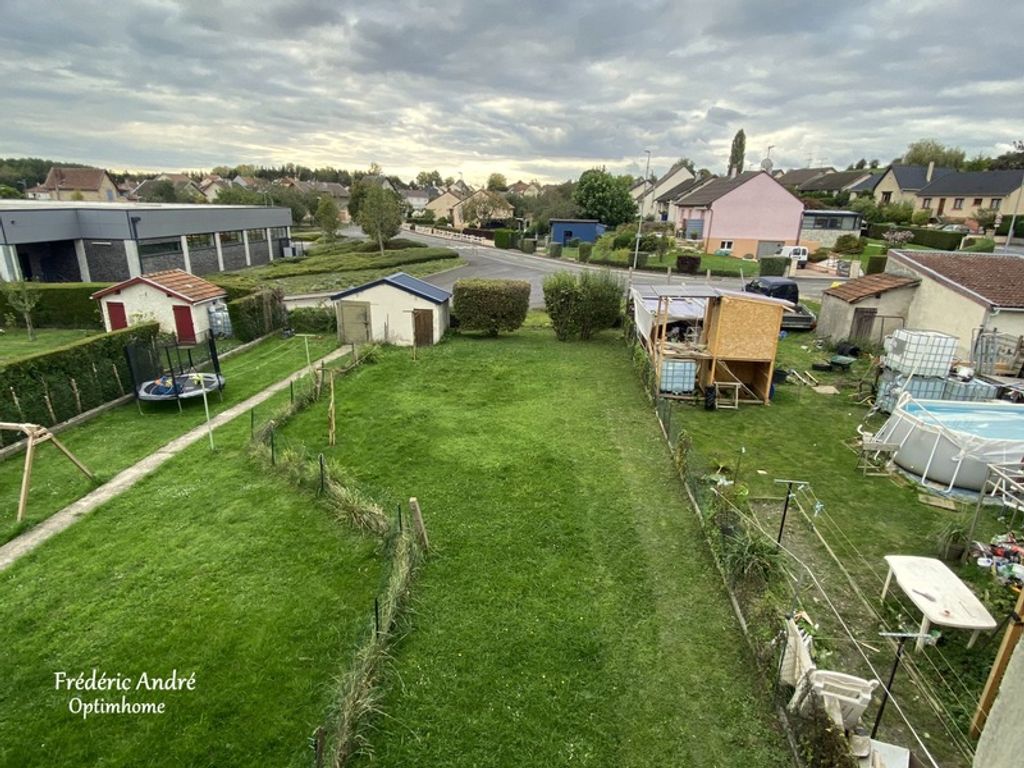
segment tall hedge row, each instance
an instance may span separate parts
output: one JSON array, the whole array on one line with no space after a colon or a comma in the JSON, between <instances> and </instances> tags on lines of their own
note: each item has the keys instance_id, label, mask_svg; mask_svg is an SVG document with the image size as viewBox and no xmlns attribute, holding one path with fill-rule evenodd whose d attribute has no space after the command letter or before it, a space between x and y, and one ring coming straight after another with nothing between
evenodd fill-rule
<instances>
[{"instance_id":1,"label":"tall hedge row","mask_svg":"<svg viewBox=\"0 0 1024 768\"><path fill-rule=\"evenodd\" d=\"M331 309L319 307L304 307L291 310L288 314L289 326L297 333L326 334L335 334L337 330L337 317L335 312Z\"/></svg>"},{"instance_id":2,"label":"tall hedge row","mask_svg":"<svg viewBox=\"0 0 1024 768\"><path fill-rule=\"evenodd\" d=\"M494 232L494 243L496 247L506 249L513 247L513 238L515 234L515 231L511 229L496 229Z\"/></svg>"},{"instance_id":3,"label":"tall hedge row","mask_svg":"<svg viewBox=\"0 0 1024 768\"><path fill-rule=\"evenodd\" d=\"M785 257L762 257L759 261L760 268L759 272L761 276L784 276L789 265L789 259Z\"/></svg>"},{"instance_id":4,"label":"tall hedge row","mask_svg":"<svg viewBox=\"0 0 1024 768\"><path fill-rule=\"evenodd\" d=\"M42 296L32 313L33 325L38 328L54 327L59 328L103 328L99 302L92 300L89 295L110 285L109 283L33 283L33 288L38 288ZM21 313L14 310L9 306L4 295L0 292L0 316L11 314L16 315L16 324L23 325Z\"/></svg>"},{"instance_id":5,"label":"tall hedge row","mask_svg":"<svg viewBox=\"0 0 1024 768\"><path fill-rule=\"evenodd\" d=\"M528 281L510 280L464 279L456 282L453 291L453 313L458 320L460 329L485 331L495 337L501 331L513 331L521 327L525 321L529 307L530 285Z\"/></svg>"},{"instance_id":6,"label":"tall hedge row","mask_svg":"<svg viewBox=\"0 0 1024 768\"><path fill-rule=\"evenodd\" d=\"M125 346L134 339L151 340L159 334L158 323L147 323L76 342L39 354L21 358L0 366L0 421L27 422L51 426L124 395L132 392L132 380L124 352Z\"/></svg>"},{"instance_id":7,"label":"tall hedge row","mask_svg":"<svg viewBox=\"0 0 1024 768\"><path fill-rule=\"evenodd\" d=\"M908 226L883 224L871 224L868 230L868 238L883 239L885 232L894 229L902 231L909 231L914 234L911 243L941 250L956 250L963 238L963 234L956 232L946 232L940 230Z\"/></svg>"},{"instance_id":8,"label":"tall hedge row","mask_svg":"<svg viewBox=\"0 0 1024 768\"><path fill-rule=\"evenodd\" d=\"M887 259L887 255L881 254L883 255L873 255L869 256L865 270L866 275L882 273L886 271Z\"/></svg>"},{"instance_id":9,"label":"tall hedge row","mask_svg":"<svg viewBox=\"0 0 1024 768\"><path fill-rule=\"evenodd\" d=\"M283 301L283 292L279 289L268 289L231 301L227 305L234 335L239 341L248 342L288 325L288 314Z\"/></svg>"},{"instance_id":10,"label":"tall hedge row","mask_svg":"<svg viewBox=\"0 0 1024 768\"><path fill-rule=\"evenodd\" d=\"M560 272L546 277L543 284L545 306L558 339L564 341L576 338L585 341L591 339L598 331L615 326L621 316L624 292L624 286L615 275L607 271L597 272L587 270L580 273Z\"/></svg>"}]
</instances>

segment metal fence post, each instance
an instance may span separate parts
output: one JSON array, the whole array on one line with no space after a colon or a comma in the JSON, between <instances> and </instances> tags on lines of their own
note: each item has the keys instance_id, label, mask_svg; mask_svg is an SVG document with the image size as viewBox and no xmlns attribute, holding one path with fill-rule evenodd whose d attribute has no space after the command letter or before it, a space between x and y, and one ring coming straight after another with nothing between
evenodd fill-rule
<instances>
[{"instance_id":1,"label":"metal fence post","mask_svg":"<svg viewBox=\"0 0 1024 768\"><path fill-rule=\"evenodd\" d=\"M323 495L325 490L325 458L323 453L319 453L320 486L319 491L320 495Z\"/></svg>"}]
</instances>

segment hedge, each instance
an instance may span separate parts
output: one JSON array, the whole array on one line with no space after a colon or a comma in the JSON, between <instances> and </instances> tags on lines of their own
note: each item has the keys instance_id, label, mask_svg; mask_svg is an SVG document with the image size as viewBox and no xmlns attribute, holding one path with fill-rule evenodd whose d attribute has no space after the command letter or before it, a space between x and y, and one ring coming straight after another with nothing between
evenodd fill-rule
<instances>
[{"instance_id":1,"label":"hedge","mask_svg":"<svg viewBox=\"0 0 1024 768\"><path fill-rule=\"evenodd\" d=\"M560 258L562 255L562 245L558 243L552 243L548 245L547 252L549 257L556 258Z\"/></svg>"},{"instance_id":2,"label":"hedge","mask_svg":"<svg viewBox=\"0 0 1024 768\"><path fill-rule=\"evenodd\" d=\"M512 280L463 279L455 282L453 292L453 313L458 320L458 327L463 330L482 330L493 336L498 335L499 331L513 331L522 326L527 316L531 287L528 281Z\"/></svg>"},{"instance_id":3,"label":"hedge","mask_svg":"<svg viewBox=\"0 0 1024 768\"><path fill-rule=\"evenodd\" d=\"M872 255L869 256L865 270L865 275L882 273L886 271L887 255Z\"/></svg>"},{"instance_id":4,"label":"hedge","mask_svg":"<svg viewBox=\"0 0 1024 768\"><path fill-rule=\"evenodd\" d=\"M963 252L993 253L995 248L996 243L995 240L982 238L977 240L970 245L962 249Z\"/></svg>"},{"instance_id":5,"label":"hedge","mask_svg":"<svg viewBox=\"0 0 1024 768\"><path fill-rule=\"evenodd\" d=\"M305 307L288 311L288 324L296 333L325 334L335 334L337 330L337 317L334 311L320 307Z\"/></svg>"},{"instance_id":6,"label":"hedge","mask_svg":"<svg viewBox=\"0 0 1024 768\"><path fill-rule=\"evenodd\" d=\"M498 229L493 232L495 246L499 248L507 249L512 247L513 237L516 231L509 229Z\"/></svg>"},{"instance_id":7,"label":"hedge","mask_svg":"<svg viewBox=\"0 0 1024 768\"><path fill-rule=\"evenodd\" d=\"M530 254L534 254L536 250L536 238L523 238L521 245L521 249L523 253Z\"/></svg>"},{"instance_id":8,"label":"hedge","mask_svg":"<svg viewBox=\"0 0 1024 768\"><path fill-rule=\"evenodd\" d=\"M581 242L578 248L578 262L585 263L589 262L592 256L593 244L588 242Z\"/></svg>"},{"instance_id":9,"label":"hedge","mask_svg":"<svg viewBox=\"0 0 1024 768\"><path fill-rule=\"evenodd\" d=\"M146 323L79 341L41 353L17 359L0 366L0 421L27 422L51 426L124 395L132 392L132 381L124 350L128 343L136 339L151 341L159 334L159 323Z\"/></svg>"},{"instance_id":10,"label":"hedge","mask_svg":"<svg viewBox=\"0 0 1024 768\"><path fill-rule=\"evenodd\" d=\"M676 257L676 271L681 274L697 274L700 272L701 260L701 255L690 255L684 254Z\"/></svg>"},{"instance_id":11,"label":"hedge","mask_svg":"<svg viewBox=\"0 0 1024 768\"><path fill-rule=\"evenodd\" d=\"M598 331L613 327L621 317L624 288L618 277L607 271L597 272L588 270L579 273L561 272L551 275L544 280L543 289L546 309L558 339L564 341L576 338L585 341L593 337Z\"/></svg>"},{"instance_id":12,"label":"hedge","mask_svg":"<svg viewBox=\"0 0 1024 768\"><path fill-rule=\"evenodd\" d=\"M939 230L908 226L884 224L871 224L868 229L868 237L875 239L884 239L885 232L893 229L912 232L914 236L911 242L917 245L943 250L956 250L963 238L963 234L956 232L947 232Z\"/></svg>"},{"instance_id":13,"label":"hedge","mask_svg":"<svg viewBox=\"0 0 1024 768\"><path fill-rule=\"evenodd\" d=\"M283 292L279 289L267 289L227 303L234 336L241 341L246 342L256 339L275 330L283 328L287 325L288 317L283 300Z\"/></svg>"},{"instance_id":14,"label":"hedge","mask_svg":"<svg viewBox=\"0 0 1024 768\"><path fill-rule=\"evenodd\" d=\"M790 259L783 257L762 257L759 261L759 274L762 276L785 276L788 267Z\"/></svg>"},{"instance_id":15,"label":"hedge","mask_svg":"<svg viewBox=\"0 0 1024 768\"><path fill-rule=\"evenodd\" d=\"M103 324L99 302L91 299L89 295L111 285L109 283L32 283L33 288L38 288L41 292L41 298L31 314L34 326L38 328L54 327L65 328L103 328ZM0 316L7 314L15 314L18 325L22 324L21 313L12 309L7 302L4 294L0 291Z\"/></svg>"}]
</instances>

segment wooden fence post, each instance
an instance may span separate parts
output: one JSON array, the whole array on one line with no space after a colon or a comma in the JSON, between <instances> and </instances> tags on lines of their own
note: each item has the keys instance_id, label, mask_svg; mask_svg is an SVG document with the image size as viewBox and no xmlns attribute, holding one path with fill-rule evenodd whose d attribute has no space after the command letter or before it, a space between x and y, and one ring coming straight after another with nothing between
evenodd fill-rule
<instances>
[{"instance_id":1,"label":"wooden fence post","mask_svg":"<svg viewBox=\"0 0 1024 768\"><path fill-rule=\"evenodd\" d=\"M420 544L425 551L429 551L429 542L420 507L417 498L413 497L409 500L409 504L415 528Z\"/></svg>"}]
</instances>

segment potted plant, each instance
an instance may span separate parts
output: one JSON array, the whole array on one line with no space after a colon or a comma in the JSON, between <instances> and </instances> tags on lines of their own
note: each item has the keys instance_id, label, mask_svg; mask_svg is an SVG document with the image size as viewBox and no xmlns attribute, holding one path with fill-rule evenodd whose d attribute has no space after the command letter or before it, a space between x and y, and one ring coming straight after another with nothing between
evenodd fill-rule
<instances>
[{"instance_id":1,"label":"potted plant","mask_svg":"<svg viewBox=\"0 0 1024 768\"><path fill-rule=\"evenodd\" d=\"M949 522L937 532L936 537L937 552L940 558L947 561L958 561L963 555L967 546L967 528L963 521L954 521Z\"/></svg>"}]
</instances>

